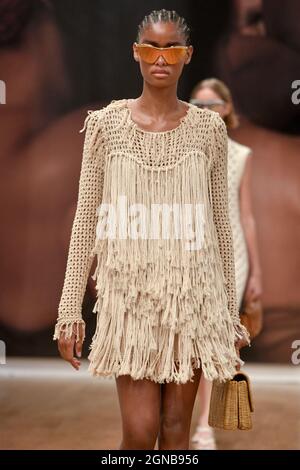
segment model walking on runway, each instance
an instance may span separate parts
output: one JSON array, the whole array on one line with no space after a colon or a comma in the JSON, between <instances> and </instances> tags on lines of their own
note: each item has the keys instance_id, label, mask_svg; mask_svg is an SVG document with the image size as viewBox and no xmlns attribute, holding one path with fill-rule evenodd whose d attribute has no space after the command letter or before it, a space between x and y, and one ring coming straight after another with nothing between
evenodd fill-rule
<instances>
[{"instance_id":1,"label":"model walking on runway","mask_svg":"<svg viewBox=\"0 0 300 470\"><path fill-rule=\"evenodd\" d=\"M241 309L243 298L247 303L261 296L262 292L261 279L261 270L258 251L255 220L252 209L251 198L251 169L252 153L250 148L241 144L228 137L228 188L229 216L232 228L235 266L235 275L237 303ZM218 112L225 122L227 129L232 129L238 127L238 119L230 91L223 82L215 78L200 81L194 88L191 96L197 106ZM212 450L217 449L213 429L208 426L208 419L212 382L207 380L202 376L200 380L199 389L200 413L197 428L192 440L198 450Z\"/></svg>"},{"instance_id":2,"label":"model walking on runway","mask_svg":"<svg viewBox=\"0 0 300 470\"><path fill-rule=\"evenodd\" d=\"M192 411L201 373L208 379L226 380L232 377L240 363L238 349L249 342L249 334L240 323L236 295L232 235L228 212L227 169L227 134L225 124L217 113L199 108L177 98L178 81L185 66L191 61L193 50L186 21L173 11L159 10L151 13L140 23L133 53L143 78L143 93L135 99L114 100L104 108L89 113L84 126L86 130L77 206L71 237L65 278L54 336L57 340L61 356L77 369L85 328L81 313L81 306L93 257L97 255L97 266L93 276L96 281L97 295L94 311L97 315L97 326L90 349L89 372L95 376L115 377L117 386L123 426L123 437L120 449L153 449L158 438L158 449L188 449Z\"/></svg>"}]
</instances>

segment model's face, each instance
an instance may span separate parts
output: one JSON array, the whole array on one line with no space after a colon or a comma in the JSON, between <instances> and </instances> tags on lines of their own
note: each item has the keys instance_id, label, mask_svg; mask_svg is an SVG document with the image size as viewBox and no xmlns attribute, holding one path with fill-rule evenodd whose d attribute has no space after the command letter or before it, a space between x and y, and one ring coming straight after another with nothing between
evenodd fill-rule
<instances>
[{"instance_id":1,"label":"model's face","mask_svg":"<svg viewBox=\"0 0 300 470\"><path fill-rule=\"evenodd\" d=\"M145 81L153 86L160 87L167 87L177 82L182 72L184 65L189 63L192 57L193 47L189 46L183 58L176 64L168 64L163 56L159 56L153 64L150 64L142 60L135 45L133 45L134 58L140 65L141 73ZM166 23L160 22L148 26L142 33L140 37L139 43L145 43L157 47L180 46L186 46L185 40L175 24L171 22Z\"/></svg>"},{"instance_id":2,"label":"model's face","mask_svg":"<svg viewBox=\"0 0 300 470\"><path fill-rule=\"evenodd\" d=\"M203 104L203 108L207 108L219 113L219 114L223 119L230 113L231 109L231 107L229 103L219 104L213 104L214 100L215 101L223 100L222 99L218 93L207 87L208 88L199 89L194 98L199 100L204 103ZM209 103L207 104L209 105L205 106L205 102Z\"/></svg>"}]
</instances>

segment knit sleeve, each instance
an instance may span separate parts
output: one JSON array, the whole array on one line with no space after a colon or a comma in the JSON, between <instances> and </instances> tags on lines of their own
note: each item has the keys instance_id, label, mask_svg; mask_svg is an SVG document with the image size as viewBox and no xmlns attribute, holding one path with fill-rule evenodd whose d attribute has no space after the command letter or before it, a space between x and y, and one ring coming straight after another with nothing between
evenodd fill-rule
<instances>
[{"instance_id":1,"label":"knit sleeve","mask_svg":"<svg viewBox=\"0 0 300 470\"><path fill-rule=\"evenodd\" d=\"M77 205L72 227L64 283L58 309L58 315L53 336L53 340L59 339L61 332L64 331L65 338L70 338L74 330L76 341L79 337L79 325L82 324L83 334L82 340L85 338L85 323L81 316L82 304L87 282L93 259L92 250L96 234L97 210L102 198L104 175L104 139L100 124L100 111L90 111L80 132L86 130L83 148L83 152L79 182Z\"/></svg>"},{"instance_id":2,"label":"knit sleeve","mask_svg":"<svg viewBox=\"0 0 300 470\"><path fill-rule=\"evenodd\" d=\"M232 230L229 217L228 202L228 171L227 167L228 161L228 139L226 127L222 118L216 113L213 120L211 139L212 167L211 165L211 186L212 198L213 216L217 234L220 253L222 260L229 310L236 333L236 339L245 337L250 345L250 339L249 334L245 327L241 324L238 310L236 294L235 271Z\"/></svg>"}]
</instances>

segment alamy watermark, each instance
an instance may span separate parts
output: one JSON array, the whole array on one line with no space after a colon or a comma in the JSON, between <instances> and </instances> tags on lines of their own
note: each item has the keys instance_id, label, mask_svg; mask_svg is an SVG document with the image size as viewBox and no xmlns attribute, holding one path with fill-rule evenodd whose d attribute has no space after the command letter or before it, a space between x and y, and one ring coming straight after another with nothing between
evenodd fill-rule
<instances>
[{"instance_id":1,"label":"alamy watermark","mask_svg":"<svg viewBox=\"0 0 300 470\"><path fill-rule=\"evenodd\" d=\"M294 351L292 354L291 359L292 364L295 365L300 365L300 340L294 340L291 347Z\"/></svg>"},{"instance_id":2,"label":"alamy watermark","mask_svg":"<svg viewBox=\"0 0 300 470\"><path fill-rule=\"evenodd\" d=\"M0 80L0 104L6 104L6 85L4 81L2 80Z\"/></svg>"},{"instance_id":3,"label":"alamy watermark","mask_svg":"<svg viewBox=\"0 0 300 470\"><path fill-rule=\"evenodd\" d=\"M292 94L291 99L293 104L295 105L299 105L300 103L300 80L294 80L291 86L293 90L295 90Z\"/></svg>"},{"instance_id":4,"label":"alamy watermark","mask_svg":"<svg viewBox=\"0 0 300 470\"><path fill-rule=\"evenodd\" d=\"M0 340L0 365L5 365L6 363L6 345L4 341L2 340Z\"/></svg>"},{"instance_id":5,"label":"alamy watermark","mask_svg":"<svg viewBox=\"0 0 300 470\"><path fill-rule=\"evenodd\" d=\"M127 205L127 195L122 195L118 197L116 208L113 204L103 203L97 208L98 220L96 231L96 235L97 239L119 239L123 240L129 238L134 240L141 239L148 240L146 239L158 240L181 239L186 241L185 245L185 249L190 251L202 249L204 238L204 228L205 220L203 203L189 204L174 203L170 204L163 203L157 204L152 203L150 209L143 204L138 203Z\"/></svg>"}]
</instances>

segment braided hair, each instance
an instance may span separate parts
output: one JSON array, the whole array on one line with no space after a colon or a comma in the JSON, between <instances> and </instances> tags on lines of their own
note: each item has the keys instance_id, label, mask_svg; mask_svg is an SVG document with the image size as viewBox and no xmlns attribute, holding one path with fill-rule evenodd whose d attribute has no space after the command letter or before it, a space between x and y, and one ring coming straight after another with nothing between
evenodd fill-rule
<instances>
[{"instance_id":1,"label":"braided hair","mask_svg":"<svg viewBox=\"0 0 300 470\"><path fill-rule=\"evenodd\" d=\"M183 17L179 16L176 11L172 10L160 9L162 10L154 10L148 15L146 15L139 25L138 28L138 32L136 41L139 42L141 36L145 28L150 25L155 23L164 22L166 23L171 22L177 25L179 30L183 36L186 42L186 45L190 45L190 35L191 31L186 21Z\"/></svg>"}]
</instances>

